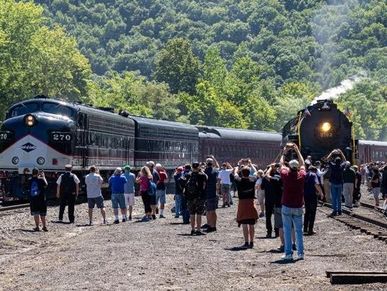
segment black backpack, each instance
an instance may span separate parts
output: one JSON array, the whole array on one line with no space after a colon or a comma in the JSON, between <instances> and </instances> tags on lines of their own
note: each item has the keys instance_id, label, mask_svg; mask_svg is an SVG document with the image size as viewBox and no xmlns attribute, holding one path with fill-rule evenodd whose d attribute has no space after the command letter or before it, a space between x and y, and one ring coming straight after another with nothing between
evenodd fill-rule
<instances>
[{"instance_id":1,"label":"black backpack","mask_svg":"<svg viewBox=\"0 0 387 291\"><path fill-rule=\"evenodd\" d=\"M75 192L76 190L76 184L74 180L74 174L67 172L62 175L61 183L60 185L61 193L66 194L71 194Z\"/></svg>"},{"instance_id":2,"label":"black backpack","mask_svg":"<svg viewBox=\"0 0 387 291\"><path fill-rule=\"evenodd\" d=\"M192 200L196 198L199 198L201 193L200 192L198 176L198 174L191 174L188 179L184 189L184 197L188 200Z\"/></svg>"}]
</instances>

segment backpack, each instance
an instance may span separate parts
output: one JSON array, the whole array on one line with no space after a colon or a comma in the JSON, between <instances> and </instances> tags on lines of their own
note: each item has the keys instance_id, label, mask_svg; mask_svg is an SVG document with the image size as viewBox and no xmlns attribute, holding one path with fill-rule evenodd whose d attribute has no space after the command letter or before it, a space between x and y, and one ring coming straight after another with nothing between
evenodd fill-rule
<instances>
[{"instance_id":1,"label":"backpack","mask_svg":"<svg viewBox=\"0 0 387 291\"><path fill-rule=\"evenodd\" d=\"M70 173L65 173L63 174L62 175L61 183L60 185L61 193L66 194L71 194L75 192L76 188L76 184L74 180L74 174Z\"/></svg>"},{"instance_id":2,"label":"backpack","mask_svg":"<svg viewBox=\"0 0 387 291\"><path fill-rule=\"evenodd\" d=\"M196 198L200 197L200 191L199 187L198 174L191 174L187 181L187 182L184 189L184 197L188 200L192 200Z\"/></svg>"},{"instance_id":3,"label":"backpack","mask_svg":"<svg viewBox=\"0 0 387 291\"><path fill-rule=\"evenodd\" d=\"M40 193L38 182L37 180L33 179L31 182L30 195L31 197L35 197L39 195Z\"/></svg>"},{"instance_id":4,"label":"backpack","mask_svg":"<svg viewBox=\"0 0 387 291\"><path fill-rule=\"evenodd\" d=\"M149 181L148 194L148 195L153 196L157 195L156 194L156 191L157 187L155 183L153 181Z\"/></svg>"}]
</instances>

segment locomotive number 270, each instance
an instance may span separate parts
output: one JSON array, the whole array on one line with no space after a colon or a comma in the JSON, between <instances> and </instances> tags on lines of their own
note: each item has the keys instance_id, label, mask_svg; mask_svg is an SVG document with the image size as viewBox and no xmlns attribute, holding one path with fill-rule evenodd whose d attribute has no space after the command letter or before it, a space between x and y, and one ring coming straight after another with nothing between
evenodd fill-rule
<instances>
[{"instance_id":1,"label":"locomotive number 270","mask_svg":"<svg viewBox=\"0 0 387 291\"><path fill-rule=\"evenodd\" d=\"M68 133L52 133L51 137L52 141L57 142L68 142L72 140L72 135Z\"/></svg>"}]
</instances>

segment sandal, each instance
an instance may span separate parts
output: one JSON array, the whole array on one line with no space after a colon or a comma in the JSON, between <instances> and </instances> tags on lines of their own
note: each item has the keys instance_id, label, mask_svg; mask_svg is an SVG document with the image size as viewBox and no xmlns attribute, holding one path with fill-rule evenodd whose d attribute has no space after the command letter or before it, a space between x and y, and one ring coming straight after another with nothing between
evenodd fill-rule
<instances>
[{"instance_id":1,"label":"sandal","mask_svg":"<svg viewBox=\"0 0 387 291\"><path fill-rule=\"evenodd\" d=\"M36 227L32 230L35 232L36 232L40 231L39 227Z\"/></svg>"}]
</instances>

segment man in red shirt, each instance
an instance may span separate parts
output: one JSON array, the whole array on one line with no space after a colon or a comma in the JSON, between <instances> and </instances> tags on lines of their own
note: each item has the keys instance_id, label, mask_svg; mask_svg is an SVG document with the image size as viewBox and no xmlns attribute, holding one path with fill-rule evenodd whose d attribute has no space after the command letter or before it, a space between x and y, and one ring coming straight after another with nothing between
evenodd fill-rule
<instances>
[{"instance_id":1,"label":"man in red shirt","mask_svg":"<svg viewBox=\"0 0 387 291\"><path fill-rule=\"evenodd\" d=\"M285 246L285 253L282 258L285 260L293 260L292 251L292 238L291 240L292 225L293 223L295 229L297 250L298 254L297 259L300 260L304 259L303 235L302 228L302 220L304 200L304 184L306 173L305 171L304 160L296 144L289 143L285 146L281 160L281 164L282 164L280 172L283 183L282 208L282 215ZM298 157L288 162L288 167L285 163L285 155L290 151L294 151Z\"/></svg>"}]
</instances>

